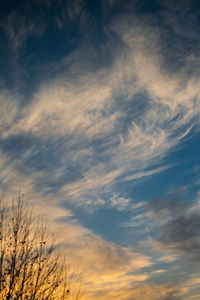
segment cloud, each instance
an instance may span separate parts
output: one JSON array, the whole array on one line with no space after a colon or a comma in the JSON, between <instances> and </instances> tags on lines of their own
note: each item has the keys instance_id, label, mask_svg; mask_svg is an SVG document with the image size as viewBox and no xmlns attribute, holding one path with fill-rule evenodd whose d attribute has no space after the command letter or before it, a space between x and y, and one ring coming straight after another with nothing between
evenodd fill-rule
<instances>
[{"instance_id":1,"label":"cloud","mask_svg":"<svg viewBox=\"0 0 200 300\"><path fill-rule=\"evenodd\" d=\"M108 135L110 131L113 127L117 116L109 114L109 108L112 104L111 91L109 86L103 78L103 74L97 74L93 77L91 73L84 76L82 74L80 79L75 79L75 82L69 82L68 78L57 80L52 80L48 83L44 84L40 90L35 95L30 104L22 113L23 118L17 126L17 130L22 131L31 132L43 138L48 137L54 138L55 137L71 135L78 135L79 139L83 134L86 139L97 135L102 136Z\"/></svg>"},{"instance_id":2,"label":"cloud","mask_svg":"<svg viewBox=\"0 0 200 300\"><path fill-rule=\"evenodd\" d=\"M162 256L162 257L158 259L158 261L165 262L173 262L177 260L177 256L173 254L169 255Z\"/></svg>"},{"instance_id":3,"label":"cloud","mask_svg":"<svg viewBox=\"0 0 200 300\"><path fill-rule=\"evenodd\" d=\"M125 300L148 300L152 299L159 300L179 300L188 299L183 296L182 298L182 293L181 289L180 289L174 285L170 284L157 285L155 284L146 284L142 283L135 286L133 285L130 289L126 289L120 286L118 289L116 285L116 288L112 290L107 290L106 293L100 290L97 290L96 294L91 294L87 295L88 299L96 299L101 300L105 299L105 296L110 299L112 300L116 299Z\"/></svg>"},{"instance_id":4,"label":"cloud","mask_svg":"<svg viewBox=\"0 0 200 300\"><path fill-rule=\"evenodd\" d=\"M129 291L134 284L141 283L147 280L149 277L148 273L143 270L153 265L150 257L141 254L130 247L124 247L104 240L93 232L79 225L75 217L66 211L66 218L64 222L63 219L64 213L60 212L58 215L54 214L55 218L54 221L48 212L52 212L47 208L45 220L46 219L51 225L56 233L58 243L65 253L69 263L80 279L86 292L85 299L102 299L101 294L104 298L110 295L114 295L118 291ZM123 299L122 294L118 299ZM39 203L38 205L39 210L41 210ZM114 299L113 296L109 299Z\"/></svg>"},{"instance_id":5,"label":"cloud","mask_svg":"<svg viewBox=\"0 0 200 300\"><path fill-rule=\"evenodd\" d=\"M141 179L163 171L171 166L154 166L162 163L161 159L190 132L191 128L198 123L199 105L198 89L199 83L199 78L195 71L195 63L189 77L188 72L189 64L176 72L172 72L165 66L165 54L162 50L163 42L160 30L152 18L137 17L133 14L129 19L121 17L110 22L111 26L106 29L112 34L113 30L119 39L120 47L114 48L113 42L109 44L113 55L113 63L107 66L90 66L95 62L89 62L89 57L83 58L84 50L80 48L77 55L66 56L58 65L57 69L61 67L61 62L65 61L66 71L55 78L42 81L32 98L19 113L16 121L16 113L17 109L6 95L6 101L2 101L5 112L1 115L8 115L7 110L11 112L6 121L2 117L2 132L4 136L23 134L28 135L32 134L41 141L51 140L52 144L63 138L62 152L56 152L56 156L62 156L63 166L55 170L54 178L58 179L65 176L69 163L65 162L73 158L77 163L77 169L81 164L81 176L75 179L72 183L64 182L62 189L64 194L83 196L93 191L97 191L97 198L100 188L114 185L118 182ZM15 45L20 48L28 36L32 34L32 26L26 26L25 18L17 19L17 26L15 31L13 25L17 17L15 13L8 18L8 32ZM81 5L78 0L73 7L79 15ZM71 145L76 145L70 153L66 155ZM86 156L89 161L82 163ZM97 53L92 57L97 59ZM142 102L141 106L136 103ZM72 2L67 2L72 6Z\"/></svg>"},{"instance_id":6,"label":"cloud","mask_svg":"<svg viewBox=\"0 0 200 300\"><path fill-rule=\"evenodd\" d=\"M64 1L66 0L58 0L56 4L57 12L58 13L54 15L52 19L60 30L63 29L64 26L69 23L72 23L82 18L85 16L85 4L83 0L73 0L75 1L70 0ZM43 13L44 14L49 17L48 14L54 6L54 1L50 0L36 0L39 6Z\"/></svg>"},{"instance_id":7,"label":"cloud","mask_svg":"<svg viewBox=\"0 0 200 300\"><path fill-rule=\"evenodd\" d=\"M10 130L11 130L17 116L19 108L19 104L15 99L16 96L10 94L8 91L3 90L1 91L0 102L0 108L1 106L0 115L0 137L3 138L7 136L8 135Z\"/></svg>"},{"instance_id":8,"label":"cloud","mask_svg":"<svg viewBox=\"0 0 200 300\"><path fill-rule=\"evenodd\" d=\"M200 218L199 214L191 214L193 215L179 217L175 219L167 224L165 230L163 227L163 231L162 234L159 238L159 241L164 245L173 250L177 250L192 257L193 260L195 260L199 261L200 257L199 252L200 243L199 242L199 230L198 230L200 223L199 218L200 220Z\"/></svg>"},{"instance_id":9,"label":"cloud","mask_svg":"<svg viewBox=\"0 0 200 300\"><path fill-rule=\"evenodd\" d=\"M30 97L23 102L24 95L14 95L7 91L1 91L0 104L0 126L1 136L0 167L0 180L3 188L9 188L11 193L21 187L26 199L36 207L37 211L47 217L50 223L57 226L60 245L63 245L72 264L79 272L88 290L86 299L97 299L148 300L184 299L184 291L173 285L157 285L150 282L158 274L162 275L162 268L159 264L174 263L181 255L199 262L199 203L191 204L176 197L156 199L148 204L148 212L144 212L145 206L143 202L136 204L131 197L133 185L149 177L173 167L167 160L168 153L196 130L199 131L199 49L194 41L199 36L194 23L195 17L187 18L187 10L176 20L177 10L169 16L169 2L163 16L164 28L156 16L146 15L136 16L135 11L109 18L93 43L87 38L95 26L94 16L85 9L84 1L76 1L58 1L58 15L49 20L39 17L35 20L26 16L19 16L18 12L12 13L1 23L7 35L12 51L29 65L27 57L23 58L21 54L29 51L25 43L32 36L40 36L50 29L49 24L55 26L66 42L70 28L69 23L79 23L78 28L82 27L79 48L62 49L62 54L56 62L47 55L44 60L49 62L46 66L42 63L37 74L39 83ZM150 234L159 226L159 238L153 245L158 248L155 260L129 247L124 247L104 240L91 231L80 226L76 217L67 206L81 205L86 210L91 212L88 206L96 209L103 206L111 206L122 213L127 210L131 213L137 209L136 215L121 226L136 228L141 240L142 233ZM53 1L38 1L42 14L51 10L53 6ZM180 50L182 57L179 65L174 63ZM110 10L121 1L109 1ZM167 46L171 36L175 36L177 42ZM188 43L189 52L180 40L184 37ZM158 267L155 271L147 270L157 262ZM198 281L188 282L188 289ZM144 240L143 247L146 251L148 242ZM54 44L55 48L62 47L62 43ZM183 22L187 22L187 30L182 26ZM59 207L64 202L66 211ZM125 194L122 185L128 186ZM100 43L101 35L106 38ZM107 4L102 4L107 10ZM69 43L74 45L74 40Z\"/></svg>"},{"instance_id":10,"label":"cloud","mask_svg":"<svg viewBox=\"0 0 200 300\"><path fill-rule=\"evenodd\" d=\"M185 285L190 287L191 286L198 287L200 282L200 277L195 277L193 276L192 278L188 279L185 283Z\"/></svg>"},{"instance_id":11,"label":"cloud","mask_svg":"<svg viewBox=\"0 0 200 300\"><path fill-rule=\"evenodd\" d=\"M31 35L41 36L44 30L44 25L39 18L32 19L25 14L22 14L21 11L16 10L11 13L1 22L1 26L4 30L6 33L11 45L12 49L17 52L24 44L28 37L33 36Z\"/></svg>"},{"instance_id":12,"label":"cloud","mask_svg":"<svg viewBox=\"0 0 200 300\"><path fill-rule=\"evenodd\" d=\"M182 198L180 194L176 193L174 195L167 197L162 197L158 199L153 200L148 204L148 208L153 214L152 216L158 220L159 232L158 242L166 249L168 249L177 253L183 255L193 261L199 262L200 257L199 254L200 245L199 241L200 235L199 236L200 217L199 210L194 209L197 205L198 202L192 203L187 202Z\"/></svg>"},{"instance_id":13,"label":"cloud","mask_svg":"<svg viewBox=\"0 0 200 300\"><path fill-rule=\"evenodd\" d=\"M154 268L153 273L150 268L153 266L156 267L151 258L136 251L132 248L128 247L123 247L113 243L104 240L86 228L80 227L77 222L59 222L56 218L54 225L58 232L57 237L61 245L63 246L70 263L77 272L80 277L86 292L83 299L95 299L102 300L106 298L123 300L134 299L148 300L152 298L156 300L171 300L188 299L183 296L187 292L183 287L169 282L164 284L155 284L151 280L163 272L163 270Z\"/></svg>"},{"instance_id":14,"label":"cloud","mask_svg":"<svg viewBox=\"0 0 200 300\"><path fill-rule=\"evenodd\" d=\"M117 208L117 210L121 211L127 208L130 201L130 199L123 197L118 196L120 195L114 194L113 195L110 200L111 202L111 204L112 206Z\"/></svg>"},{"instance_id":15,"label":"cloud","mask_svg":"<svg viewBox=\"0 0 200 300\"><path fill-rule=\"evenodd\" d=\"M45 70L45 75L51 73L46 79L41 80L40 85L18 115L17 120L10 121L8 130L2 134L9 136L32 135L38 143L51 143L50 151L54 152L60 167L54 168L53 180L60 183L60 194L67 195L79 203L86 203L88 198L94 198L94 204L99 199L106 201L102 196L101 190L103 186L108 193L108 198L112 197L114 187L119 183L130 181L134 183L172 167L164 160L169 151L191 133L192 128L199 125L199 98L198 94L199 76L195 72L195 67L188 73L189 64L176 72L171 72L165 65L165 54L162 50L163 42L160 29L155 25L155 21L144 17L138 18L133 13L132 18L128 19L121 17L111 21L107 29L112 37L113 32L118 38L119 46L115 47L115 41L107 42L102 47L112 52L113 56L112 63L98 65L98 54L91 46L87 45L62 58L56 63L50 64ZM73 181L69 181L69 170L79 170ZM51 146L59 143L59 147ZM92 203L91 199L87 202ZM49 173L49 170L43 171Z\"/></svg>"}]
</instances>

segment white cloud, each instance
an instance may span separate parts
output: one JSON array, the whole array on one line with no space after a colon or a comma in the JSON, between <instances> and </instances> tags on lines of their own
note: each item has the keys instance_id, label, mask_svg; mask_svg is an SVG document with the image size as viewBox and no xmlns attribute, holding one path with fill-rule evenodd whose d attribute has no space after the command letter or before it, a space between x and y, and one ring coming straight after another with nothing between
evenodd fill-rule
<instances>
[{"instance_id":1,"label":"white cloud","mask_svg":"<svg viewBox=\"0 0 200 300\"><path fill-rule=\"evenodd\" d=\"M100 70L92 68L87 55L84 62L81 53L83 49L64 59L63 63L70 72L65 72L53 79L42 82L40 87L34 94L31 102L21 111L17 123L14 118L15 111L9 115L13 118L9 120L8 132L5 128L1 130L7 134L32 134L45 142L49 139L55 142L60 138L65 138L62 147L62 153L58 154L62 162L62 167L55 169L53 177L58 180L64 176L70 162L76 159L77 167L80 166L81 178L77 178L71 183L65 182L60 193L85 201L89 192L95 194L97 199L101 198L99 192L102 187L107 187L122 181L132 181L154 175L171 167L171 165L162 164L162 159L169 151L173 147L189 134L192 126L198 124L199 104L198 88L199 80L197 75L192 75L188 78L187 72L183 69L171 74L164 66L164 61L161 48L159 30L154 28L152 24L148 27L136 19L134 20L121 20L113 25L116 34L121 37L124 47L119 52L113 48L115 61L112 66ZM129 102L134 108L135 102L135 95L139 92L143 94L145 107L135 112L137 118L130 116L127 108L123 109L123 104ZM68 153L69 146L74 145L73 150ZM92 141L99 139L94 146Z\"/></svg>"},{"instance_id":2,"label":"white cloud","mask_svg":"<svg viewBox=\"0 0 200 300\"><path fill-rule=\"evenodd\" d=\"M12 127L18 112L18 104L16 100L15 101L16 95L10 95L8 91L1 91L0 100L0 134L3 138L8 136L10 131Z\"/></svg>"},{"instance_id":3,"label":"white cloud","mask_svg":"<svg viewBox=\"0 0 200 300\"><path fill-rule=\"evenodd\" d=\"M87 229L75 224L64 222L66 223L60 223L54 225L58 233L57 237L60 243L64 245L64 249L69 260L74 270L76 270L82 278L85 287L87 287L87 292L89 293L100 288L105 291L107 288L111 289L117 285L117 284L122 285L127 288L135 282L145 281L149 276L141 270L150 267L153 263L149 257L134 251L134 249L126 247L122 247L110 242L105 241Z\"/></svg>"},{"instance_id":4,"label":"white cloud","mask_svg":"<svg viewBox=\"0 0 200 300\"><path fill-rule=\"evenodd\" d=\"M113 129L116 117L115 115L108 115L104 117L108 108L110 99L110 90L108 86L103 87L101 86L90 78L86 86L83 86L84 83L78 82L76 86L71 85L66 82L51 82L37 93L32 101L32 104L25 109L23 113L24 117L18 125L17 123L15 131L30 132L44 138L56 138L67 135L75 135L75 139L79 140L84 138L88 139L98 135L99 137L107 135Z\"/></svg>"},{"instance_id":5,"label":"white cloud","mask_svg":"<svg viewBox=\"0 0 200 300\"><path fill-rule=\"evenodd\" d=\"M130 200L130 199L123 197L121 197L121 196L117 194L113 194L111 198L110 199L111 205L117 209L117 210L121 211L127 208L129 204Z\"/></svg>"},{"instance_id":6,"label":"white cloud","mask_svg":"<svg viewBox=\"0 0 200 300\"><path fill-rule=\"evenodd\" d=\"M113 63L108 67L91 67L90 57L81 49L70 56L65 57L54 69L58 71L64 61L66 70L54 78L43 80L31 99L21 111L14 96L3 92L0 98L0 126L1 136L5 139L19 134L32 135L42 144L50 141L54 146L55 156L61 164L52 171L44 169L38 171L26 164L39 146L30 148L16 159L10 161L9 154L0 153L0 178L2 186L10 189L10 194L21 186L26 199L30 199L39 213L47 216L48 221L55 225L55 218L66 219L65 223L56 224L60 236L59 241L65 244L67 256L71 258L71 262L79 271L89 289L89 298L106 299L101 293L103 288L107 291L107 299L126 299L135 297L139 299L159 299L160 295L167 297L170 288L146 285L144 294L141 287L135 288L135 284L147 280L153 275L162 273L161 269L151 273L143 272L143 268L152 266L151 258L139 253L135 253L133 249L106 242L87 229L76 224L75 217L70 210L63 211L59 206L61 201L67 201L79 204L99 206L105 205L107 200L101 197L102 190L107 194L109 204L121 211L127 208L138 209L143 206L143 202L132 206L132 200L114 192L113 186L126 181L135 181L161 172L172 166L161 161L169 151L189 134L194 125L199 126L200 99L199 94L199 74L190 70L190 77L187 65L173 73L165 66L159 29L150 22L147 27L142 21L132 17L117 20L111 29L122 41L121 47L112 48ZM36 29L34 24L25 25L24 20L18 20L16 31L14 25L16 19L14 15L9 17L6 29L15 50L21 48L29 35ZM152 229L154 225L149 220L150 215L139 211L135 217L121 225L132 227L140 227L147 231ZM177 260L178 256L165 255L157 259L158 263L169 263ZM81 11L79 0L76 7L71 7L70 15L73 20ZM81 173L69 179L67 171L74 167ZM195 62L199 57L191 56L186 59L195 69ZM51 190L51 183L56 184L60 179L62 183L55 192ZM192 279L187 282L187 286L195 286L200 279ZM137 97L140 93L142 105L139 109L136 104L140 104ZM62 20L57 20L57 26L63 27ZM199 201L191 209L199 209ZM161 250L155 242L155 247L160 255ZM130 106L134 108L135 115L129 110ZM66 222L73 217L71 223ZM95 292L100 294L95 296Z\"/></svg>"}]
</instances>

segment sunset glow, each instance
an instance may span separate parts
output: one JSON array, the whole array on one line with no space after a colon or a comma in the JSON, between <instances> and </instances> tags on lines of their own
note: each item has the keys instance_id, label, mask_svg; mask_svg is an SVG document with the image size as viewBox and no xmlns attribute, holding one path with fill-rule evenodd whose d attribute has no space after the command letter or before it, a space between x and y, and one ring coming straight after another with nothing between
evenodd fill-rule
<instances>
[{"instance_id":1,"label":"sunset glow","mask_svg":"<svg viewBox=\"0 0 200 300\"><path fill-rule=\"evenodd\" d=\"M34 214L44 218L56 237L58 248L62 248L67 260L76 275L77 290L81 285L84 300L200 300L200 274L199 270L200 250L200 104L200 62L199 58L200 28L200 4L198 0L51 0L13 1L1 1L0 38L1 55L0 60L0 188L10 198L20 190L27 205L33 208Z\"/></svg>"}]
</instances>

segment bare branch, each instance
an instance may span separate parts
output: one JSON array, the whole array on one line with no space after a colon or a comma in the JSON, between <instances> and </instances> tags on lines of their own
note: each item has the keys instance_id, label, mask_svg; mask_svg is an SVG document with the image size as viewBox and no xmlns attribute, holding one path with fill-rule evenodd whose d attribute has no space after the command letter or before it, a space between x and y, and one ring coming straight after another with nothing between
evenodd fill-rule
<instances>
[{"instance_id":1,"label":"bare branch","mask_svg":"<svg viewBox=\"0 0 200 300\"><path fill-rule=\"evenodd\" d=\"M79 291L73 295L71 291L71 285L72 277L68 272L66 264L62 262L62 257L61 253L55 250L55 243L50 241L50 237L49 232L44 223L36 224L35 223L31 210L25 207L20 191L17 200L13 201L11 207L6 204L4 197L0 198L0 299L5 300L13 299L28 300L47 300L60 299L64 300L69 299L79 299L80 292Z\"/></svg>"}]
</instances>

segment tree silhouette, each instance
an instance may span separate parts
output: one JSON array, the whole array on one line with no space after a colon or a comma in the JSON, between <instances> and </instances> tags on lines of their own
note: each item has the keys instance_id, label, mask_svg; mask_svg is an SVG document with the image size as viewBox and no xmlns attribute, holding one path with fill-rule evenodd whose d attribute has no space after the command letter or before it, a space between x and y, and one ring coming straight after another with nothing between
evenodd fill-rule
<instances>
[{"instance_id":1,"label":"tree silhouette","mask_svg":"<svg viewBox=\"0 0 200 300\"><path fill-rule=\"evenodd\" d=\"M30 209L25 206L20 193L10 207L6 202L3 197L0 201L0 299L5 300L11 299L30 300L76 299L80 299L80 292L72 293L70 288L73 280L73 275L70 274L62 260L62 254L55 250L55 243L50 241L49 230L42 224L36 224L32 216Z\"/></svg>"}]
</instances>

